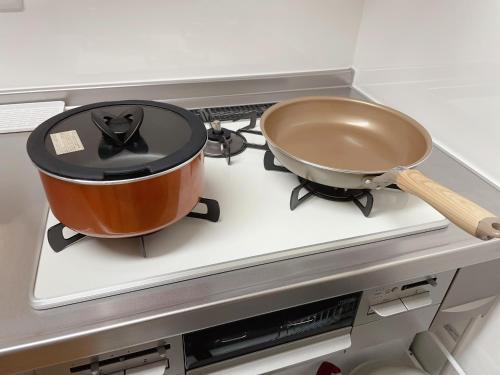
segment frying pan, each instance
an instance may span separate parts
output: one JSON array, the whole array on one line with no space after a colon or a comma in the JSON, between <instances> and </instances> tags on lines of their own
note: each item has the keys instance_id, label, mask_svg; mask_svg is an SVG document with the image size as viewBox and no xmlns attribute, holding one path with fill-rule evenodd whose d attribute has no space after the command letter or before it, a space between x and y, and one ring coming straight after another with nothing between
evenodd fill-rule
<instances>
[{"instance_id":1,"label":"frying pan","mask_svg":"<svg viewBox=\"0 0 500 375\"><path fill-rule=\"evenodd\" d=\"M268 109L261 118L261 129L271 151L282 165L295 174L308 180L325 185L350 189L379 189L395 183L402 190L424 200L458 226L472 235L484 240L500 237L500 218L471 201L432 180L413 168L425 160L432 151L432 140L425 128L413 119L393 109L380 105L342 97L303 97L279 103Z\"/></svg>"}]
</instances>

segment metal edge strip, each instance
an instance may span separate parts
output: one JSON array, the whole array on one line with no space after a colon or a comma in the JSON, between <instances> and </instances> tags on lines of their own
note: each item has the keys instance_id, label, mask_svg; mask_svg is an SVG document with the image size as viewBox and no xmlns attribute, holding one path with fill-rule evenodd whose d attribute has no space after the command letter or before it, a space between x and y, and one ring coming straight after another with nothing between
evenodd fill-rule
<instances>
[{"instance_id":1,"label":"metal edge strip","mask_svg":"<svg viewBox=\"0 0 500 375\"><path fill-rule=\"evenodd\" d=\"M102 298L174 283L178 282L212 275L244 268L252 267L272 262L280 261L324 252L340 250L347 248L379 241L431 231L437 230L445 228L449 225L449 221L443 217L443 219L430 223L424 225L416 226L412 232L407 233L402 229L387 232L383 232L375 235L368 235L361 237L356 241L352 242L352 238L336 242L336 243L329 242L315 245L306 248L304 247L279 251L271 254L262 255L254 257L251 261L248 259L241 259L218 264L210 266L205 266L175 273L173 274L157 276L137 282L130 282L120 287L112 286L102 288L96 293L92 293L92 299ZM56 297L40 298L35 295L35 287L33 290L30 300L32 307L37 310L43 310L81 302L90 300L86 292L80 292L60 297ZM330 279L335 279L343 275L332 275Z\"/></svg>"},{"instance_id":2,"label":"metal edge strip","mask_svg":"<svg viewBox=\"0 0 500 375\"><path fill-rule=\"evenodd\" d=\"M342 69L301 72L289 72L228 77L211 77L195 78L180 80L115 83L92 85L61 86L34 88L23 88L0 91L0 104L61 100L65 101L67 107L76 106L103 101L138 98L153 100L166 101L182 98L207 97L260 93L332 87L351 86L354 79L354 69L347 67Z\"/></svg>"}]
</instances>

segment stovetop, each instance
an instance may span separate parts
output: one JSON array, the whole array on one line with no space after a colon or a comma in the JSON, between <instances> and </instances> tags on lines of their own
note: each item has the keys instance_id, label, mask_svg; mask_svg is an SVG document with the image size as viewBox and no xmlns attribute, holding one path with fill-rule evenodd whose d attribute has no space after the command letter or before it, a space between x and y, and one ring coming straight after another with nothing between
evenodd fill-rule
<instances>
[{"instance_id":1,"label":"stovetop","mask_svg":"<svg viewBox=\"0 0 500 375\"><path fill-rule=\"evenodd\" d=\"M249 147L231 158L231 166L222 158L205 158L205 197L218 200L220 208L220 220L216 222L187 217L159 232L139 238L117 239L84 238L58 253L51 248L45 234L37 272L32 304L38 310L107 296L260 264L326 251L338 250L347 251L350 246L442 228L448 226L448 221L430 206L417 198L393 189L373 191L373 207L369 217L365 217L358 206L349 201L338 201L312 196L291 211L290 195L301 183L294 174L264 168L265 148ZM236 121L223 121L222 125L232 131L249 125L249 119ZM244 133L245 138L252 144L261 145L265 142L259 134ZM49 211L47 222L47 229L58 222ZM210 116L204 120L214 120Z\"/></svg>"}]
</instances>

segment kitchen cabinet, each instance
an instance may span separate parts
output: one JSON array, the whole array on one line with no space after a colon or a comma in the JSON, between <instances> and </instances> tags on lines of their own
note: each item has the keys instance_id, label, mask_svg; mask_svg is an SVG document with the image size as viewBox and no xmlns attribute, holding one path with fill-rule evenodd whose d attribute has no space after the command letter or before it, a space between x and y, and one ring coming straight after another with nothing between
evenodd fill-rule
<instances>
[{"instance_id":1,"label":"kitchen cabinet","mask_svg":"<svg viewBox=\"0 0 500 375\"><path fill-rule=\"evenodd\" d=\"M470 374L495 374L500 365L497 354L496 338L500 329L500 309L499 298L500 294L499 261L493 261L486 263L482 263L459 270L447 295L430 329L457 360ZM442 369L447 367L441 364Z\"/></svg>"}]
</instances>

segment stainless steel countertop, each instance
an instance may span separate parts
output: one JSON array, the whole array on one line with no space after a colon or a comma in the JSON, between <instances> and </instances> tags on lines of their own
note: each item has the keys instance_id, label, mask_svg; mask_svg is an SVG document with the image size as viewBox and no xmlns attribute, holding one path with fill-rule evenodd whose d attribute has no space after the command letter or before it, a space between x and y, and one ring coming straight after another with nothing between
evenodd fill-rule
<instances>
[{"instance_id":1,"label":"stainless steel countertop","mask_svg":"<svg viewBox=\"0 0 500 375\"><path fill-rule=\"evenodd\" d=\"M0 373L28 370L170 336L253 315L397 281L458 268L500 258L500 242L496 240L482 242L466 234L452 224L445 229L261 265L97 300L41 311L33 310L30 301L48 206L36 172L25 152L26 133L0 135L0 148L2 155L0 166L0 301ZM271 77L259 83L251 79L230 82L164 85L153 88L136 86L135 96L150 99L152 95L188 107L224 105L275 101L299 95L319 94L361 96L337 75L325 71L308 80L306 75L287 77ZM436 147L430 157L419 169L495 212L500 212L500 192ZM118 88L108 91L95 88L94 96L88 90L84 96L80 91L57 90L46 95L47 99L64 99L71 105L112 98L123 99ZM0 103L22 101L21 93L10 94L0 97ZM346 81L352 80L352 72L345 71ZM198 92L215 94L197 97Z\"/></svg>"}]
</instances>

